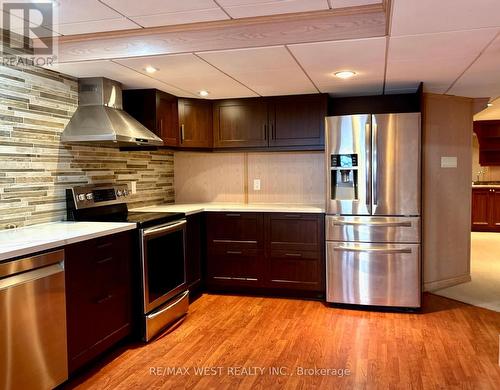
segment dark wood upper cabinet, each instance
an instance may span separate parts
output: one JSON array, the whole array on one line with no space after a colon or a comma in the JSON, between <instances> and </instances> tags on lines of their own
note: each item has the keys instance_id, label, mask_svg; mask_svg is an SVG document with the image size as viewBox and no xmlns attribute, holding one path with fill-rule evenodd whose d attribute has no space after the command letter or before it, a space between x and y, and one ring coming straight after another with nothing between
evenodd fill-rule
<instances>
[{"instance_id":1,"label":"dark wood upper cabinet","mask_svg":"<svg viewBox=\"0 0 500 390\"><path fill-rule=\"evenodd\" d=\"M137 90L123 90L123 97L124 111L126 111L145 126L164 140L164 146L194 148L211 148L213 143L212 130L212 109L211 102L207 100L180 98L155 89L139 89Z\"/></svg>"},{"instance_id":2,"label":"dark wood upper cabinet","mask_svg":"<svg viewBox=\"0 0 500 390\"><path fill-rule=\"evenodd\" d=\"M180 147L201 148L212 147L213 142L212 127L212 105L211 101L198 99L190 99L180 98L178 101L178 105L180 132Z\"/></svg>"},{"instance_id":3,"label":"dark wood upper cabinet","mask_svg":"<svg viewBox=\"0 0 500 390\"><path fill-rule=\"evenodd\" d=\"M325 117L327 114L327 95L323 94L315 94L313 95L285 96L272 98L269 99L269 109L270 133L269 144L271 147L276 146L317 146L323 147L324 143L324 129Z\"/></svg>"},{"instance_id":4,"label":"dark wood upper cabinet","mask_svg":"<svg viewBox=\"0 0 500 390\"><path fill-rule=\"evenodd\" d=\"M483 166L496 166L500 165L500 120L484 120L482 121L474 121L473 125L473 129L478 138L479 146L479 163Z\"/></svg>"},{"instance_id":5,"label":"dark wood upper cabinet","mask_svg":"<svg viewBox=\"0 0 500 390\"><path fill-rule=\"evenodd\" d=\"M221 100L214 103L214 148L228 148L232 147L241 148L287 148L291 149L314 148L322 149L324 144L324 119L327 113L327 95L323 94L280 96L276 97Z\"/></svg>"},{"instance_id":6,"label":"dark wood upper cabinet","mask_svg":"<svg viewBox=\"0 0 500 390\"><path fill-rule=\"evenodd\" d=\"M265 99L259 98L222 100L214 102L213 114L214 147L218 148L237 147L267 147L268 143L268 118L267 105Z\"/></svg>"}]
</instances>

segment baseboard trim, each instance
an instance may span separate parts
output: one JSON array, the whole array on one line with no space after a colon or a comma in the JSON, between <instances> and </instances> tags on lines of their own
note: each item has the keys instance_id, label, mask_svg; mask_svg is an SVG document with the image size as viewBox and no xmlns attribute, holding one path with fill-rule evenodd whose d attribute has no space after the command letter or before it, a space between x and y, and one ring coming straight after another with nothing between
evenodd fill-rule
<instances>
[{"instance_id":1,"label":"baseboard trim","mask_svg":"<svg viewBox=\"0 0 500 390\"><path fill-rule=\"evenodd\" d=\"M438 290L456 285L471 281L471 277L470 274L465 274L467 275L464 275L448 279L426 283L424 283L424 291L428 291L430 292Z\"/></svg>"}]
</instances>

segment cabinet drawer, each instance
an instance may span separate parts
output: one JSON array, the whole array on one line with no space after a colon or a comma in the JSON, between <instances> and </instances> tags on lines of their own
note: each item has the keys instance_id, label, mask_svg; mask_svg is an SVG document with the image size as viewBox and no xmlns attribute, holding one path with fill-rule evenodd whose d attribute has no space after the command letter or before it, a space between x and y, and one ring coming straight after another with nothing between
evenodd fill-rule
<instances>
[{"instance_id":1,"label":"cabinet drawer","mask_svg":"<svg viewBox=\"0 0 500 390\"><path fill-rule=\"evenodd\" d=\"M300 260L319 261L321 257L320 252L314 251L308 251L292 250L280 249L278 250L271 250L271 258L291 259Z\"/></svg>"},{"instance_id":2,"label":"cabinet drawer","mask_svg":"<svg viewBox=\"0 0 500 390\"><path fill-rule=\"evenodd\" d=\"M270 259L269 266L269 285L272 287L278 287L288 289L312 290L317 291L322 290L322 262L315 259L293 258L273 258Z\"/></svg>"},{"instance_id":3,"label":"cabinet drawer","mask_svg":"<svg viewBox=\"0 0 500 390\"><path fill-rule=\"evenodd\" d=\"M271 250L281 249L285 250L320 251L323 232L322 216L317 214L283 213L274 213L266 216L268 228L268 244Z\"/></svg>"},{"instance_id":4,"label":"cabinet drawer","mask_svg":"<svg viewBox=\"0 0 500 390\"><path fill-rule=\"evenodd\" d=\"M257 244L262 244L262 233L263 217L262 213L238 213L228 212L226 213L209 213L207 216L207 234L209 243L215 240L220 240L239 241L249 243Z\"/></svg>"},{"instance_id":5,"label":"cabinet drawer","mask_svg":"<svg viewBox=\"0 0 500 390\"><path fill-rule=\"evenodd\" d=\"M261 258L242 253L241 254L231 253L232 254L216 255L209 255L207 266L208 275L210 279L219 280L236 279L252 281L254 282L261 281L262 275L262 271Z\"/></svg>"},{"instance_id":6,"label":"cabinet drawer","mask_svg":"<svg viewBox=\"0 0 500 390\"><path fill-rule=\"evenodd\" d=\"M219 242L217 241L210 244L208 252L214 255L233 255L252 256L256 256L262 252L262 251L257 244L250 243L230 242L232 241L223 242Z\"/></svg>"}]
</instances>

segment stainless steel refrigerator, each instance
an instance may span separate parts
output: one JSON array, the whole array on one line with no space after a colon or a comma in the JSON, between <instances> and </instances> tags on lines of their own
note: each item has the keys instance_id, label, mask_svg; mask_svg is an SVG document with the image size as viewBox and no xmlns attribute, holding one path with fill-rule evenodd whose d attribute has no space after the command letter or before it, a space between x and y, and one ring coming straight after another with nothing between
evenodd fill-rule
<instances>
[{"instance_id":1,"label":"stainless steel refrigerator","mask_svg":"<svg viewBox=\"0 0 500 390\"><path fill-rule=\"evenodd\" d=\"M326 212L326 247L327 301L334 303L416 308L421 306L421 113L358 115L327 117L326 122Z\"/></svg>"}]
</instances>

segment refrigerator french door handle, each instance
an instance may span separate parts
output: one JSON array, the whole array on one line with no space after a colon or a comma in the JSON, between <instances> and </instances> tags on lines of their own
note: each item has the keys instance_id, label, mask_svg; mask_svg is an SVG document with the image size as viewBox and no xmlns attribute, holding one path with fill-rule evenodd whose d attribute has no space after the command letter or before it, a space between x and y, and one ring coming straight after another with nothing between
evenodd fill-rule
<instances>
[{"instance_id":1,"label":"refrigerator french door handle","mask_svg":"<svg viewBox=\"0 0 500 390\"><path fill-rule=\"evenodd\" d=\"M365 177L366 185L365 189L366 195L365 194L366 202L365 200L369 213L371 213L370 207L371 205L371 152L370 154L371 146L371 125L369 121L365 125L365 129L366 165L366 170Z\"/></svg>"},{"instance_id":2,"label":"refrigerator french door handle","mask_svg":"<svg viewBox=\"0 0 500 390\"><path fill-rule=\"evenodd\" d=\"M372 116L372 197L374 206L378 205L378 191L379 193L378 182L379 179L378 174L378 167L379 163L378 158L378 127L376 121L375 116ZM371 211L374 212L374 210Z\"/></svg>"}]
</instances>

